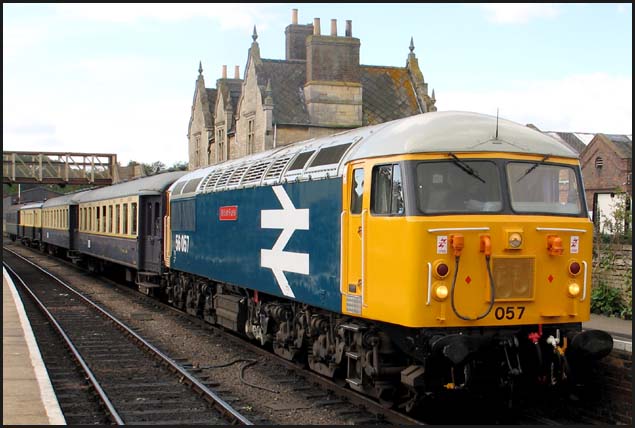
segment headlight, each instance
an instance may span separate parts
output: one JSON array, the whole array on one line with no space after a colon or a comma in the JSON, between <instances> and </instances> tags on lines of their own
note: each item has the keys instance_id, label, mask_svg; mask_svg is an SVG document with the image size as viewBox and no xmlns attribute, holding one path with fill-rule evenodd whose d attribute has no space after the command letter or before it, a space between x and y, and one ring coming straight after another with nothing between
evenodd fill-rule
<instances>
[{"instance_id":1,"label":"headlight","mask_svg":"<svg viewBox=\"0 0 635 428\"><path fill-rule=\"evenodd\" d=\"M568 292L571 297L576 297L580 292L580 288L579 284L575 283L571 283L568 287Z\"/></svg>"},{"instance_id":2,"label":"headlight","mask_svg":"<svg viewBox=\"0 0 635 428\"><path fill-rule=\"evenodd\" d=\"M440 284L441 285L437 285L434 289L434 296L436 300L440 301L444 301L447 297L449 293L448 290L447 286Z\"/></svg>"}]
</instances>

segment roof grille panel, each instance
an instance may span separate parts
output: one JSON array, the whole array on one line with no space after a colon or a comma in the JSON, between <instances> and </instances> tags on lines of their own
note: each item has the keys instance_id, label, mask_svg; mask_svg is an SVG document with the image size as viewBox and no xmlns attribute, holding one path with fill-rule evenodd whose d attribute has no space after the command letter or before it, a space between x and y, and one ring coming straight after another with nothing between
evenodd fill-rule
<instances>
[{"instance_id":1,"label":"roof grille panel","mask_svg":"<svg viewBox=\"0 0 635 428\"><path fill-rule=\"evenodd\" d=\"M267 168L271 164L271 160L265 160L251 166L245 175L243 179L242 184L256 183L260 181Z\"/></svg>"},{"instance_id":2,"label":"roof grille panel","mask_svg":"<svg viewBox=\"0 0 635 428\"><path fill-rule=\"evenodd\" d=\"M217 182L223 171L220 167L208 175L208 179L206 183L205 184L201 186L201 190L206 192L211 191L213 190Z\"/></svg>"},{"instance_id":3,"label":"roof grille panel","mask_svg":"<svg viewBox=\"0 0 635 428\"><path fill-rule=\"evenodd\" d=\"M225 186L231 175L235 169L231 168L227 168L229 169L224 170L215 185L214 190L219 190L220 188Z\"/></svg>"},{"instance_id":4,"label":"roof grille panel","mask_svg":"<svg viewBox=\"0 0 635 428\"><path fill-rule=\"evenodd\" d=\"M236 186L240 183L242 177L246 170L248 169L249 165L247 164L248 165L243 165L235 169L233 174L231 176L227 183L227 187Z\"/></svg>"},{"instance_id":5,"label":"roof grille panel","mask_svg":"<svg viewBox=\"0 0 635 428\"><path fill-rule=\"evenodd\" d=\"M292 156L286 156L280 158L276 160L270 168L265 177L266 180L273 179L278 179L281 175L282 172L290 160Z\"/></svg>"}]
</instances>

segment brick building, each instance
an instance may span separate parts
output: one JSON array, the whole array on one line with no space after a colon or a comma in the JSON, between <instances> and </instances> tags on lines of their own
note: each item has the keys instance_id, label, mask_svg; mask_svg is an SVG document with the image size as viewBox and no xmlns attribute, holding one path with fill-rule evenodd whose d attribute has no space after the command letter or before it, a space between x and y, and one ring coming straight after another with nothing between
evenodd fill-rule
<instances>
[{"instance_id":1,"label":"brick building","mask_svg":"<svg viewBox=\"0 0 635 428\"><path fill-rule=\"evenodd\" d=\"M611 213L616 194L625 193L630 195L627 204L627 209L631 210L632 190L632 140L629 136L598 133L594 137L581 154L581 163L588 208L592 213L593 221L602 228L602 219Z\"/></svg>"},{"instance_id":2,"label":"brick building","mask_svg":"<svg viewBox=\"0 0 635 428\"><path fill-rule=\"evenodd\" d=\"M261 58L255 27L243 79L236 65L233 78L228 78L226 66L214 89L206 88L201 64L195 89L188 131L190 170L284 145L357 127L376 124L425 112L436 111L434 91L428 94L428 86L419 67L412 38L405 67L360 65L360 39L352 36L352 22L347 20L344 35L338 37L336 20L331 20L330 34L322 34L319 18L315 18L313 24L299 25L295 8L292 13L292 23L285 28L286 56L285 60Z\"/></svg>"}]
</instances>

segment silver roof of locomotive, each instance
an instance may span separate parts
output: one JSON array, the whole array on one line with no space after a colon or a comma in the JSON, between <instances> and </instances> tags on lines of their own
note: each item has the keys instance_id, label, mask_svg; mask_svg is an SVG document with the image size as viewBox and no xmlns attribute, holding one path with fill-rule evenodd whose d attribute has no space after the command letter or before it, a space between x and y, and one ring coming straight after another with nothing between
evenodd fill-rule
<instances>
[{"instance_id":1,"label":"silver roof of locomotive","mask_svg":"<svg viewBox=\"0 0 635 428\"><path fill-rule=\"evenodd\" d=\"M175 181L170 188L171 198L188 197L196 194L263 185L276 184L299 180L312 180L343 175L344 165L351 161L382 156L423 153L439 153L502 152L547 155L578 159L577 154L568 147L552 137L520 124L493 116L476 113L451 111L426 113L367 127L359 128L324 137L303 141L225 162L193 171ZM320 155L320 150L333 149L340 146L343 153L334 163L314 166L315 161ZM302 169L290 169L297 157L312 152Z\"/></svg>"},{"instance_id":2,"label":"silver roof of locomotive","mask_svg":"<svg viewBox=\"0 0 635 428\"><path fill-rule=\"evenodd\" d=\"M94 201L98 201L137 195L143 196L150 195L159 195L174 181L185 174L185 171L177 171L175 172L169 172L141 178L88 191L78 194L75 200L78 203L85 203Z\"/></svg>"}]
</instances>

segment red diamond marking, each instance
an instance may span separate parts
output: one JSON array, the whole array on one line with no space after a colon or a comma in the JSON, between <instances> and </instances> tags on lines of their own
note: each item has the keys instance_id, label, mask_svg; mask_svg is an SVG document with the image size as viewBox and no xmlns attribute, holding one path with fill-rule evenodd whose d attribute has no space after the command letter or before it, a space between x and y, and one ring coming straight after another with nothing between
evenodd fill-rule
<instances>
[{"instance_id":1,"label":"red diamond marking","mask_svg":"<svg viewBox=\"0 0 635 428\"><path fill-rule=\"evenodd\" d=\"M471 280L470 276L467 276L465 280L468 285L471 281Z\"/></svg>"},{"instance_id":2,"label":"red diamond marking","mask_svg":"<svg viewBox=\"0 0 635 428\"><path fill-rule=\"evenodd\" d=\"M548 278L548 281L551 283L553 281L554 277L550 274Z\"/></svg>"}]
</instances>

